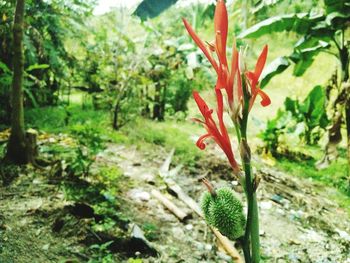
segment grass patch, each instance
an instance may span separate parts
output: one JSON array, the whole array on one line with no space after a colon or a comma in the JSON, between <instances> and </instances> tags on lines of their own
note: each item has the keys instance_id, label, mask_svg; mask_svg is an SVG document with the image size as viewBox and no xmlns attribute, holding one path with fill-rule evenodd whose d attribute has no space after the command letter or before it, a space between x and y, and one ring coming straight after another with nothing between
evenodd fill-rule
<instances>
[{"instance_id":1,"label":"grass patch","mask_svg":"<svg viewBox=\"0 0 350 263\"><path fill-rule=\"evenodd\" d=\"M26 110L25 118L27 126L36 129L45 131L51 133L64 133L75 134L77 130L81 130L82 127L91 128L105 139L117 143L124 143L128 141L127 136L121 132L117 132L111 128L111 123L110 116L108 112L100 110L95 110L91 107L88 106L84 108L76 103L68 107L59 106L57 107L46 107L30 109Z\"/></svg>"},{"instance_id":2,"label":"grass patch","mask_svg":"<svg viewBox=\"0 0 350 263\"><path fill-rule=\"evenodd\" d=\"M175 162L179 162L187 166L193 167L204 154L195 146L195 142L191 140L191 136L197 127L189 123L171 121L159 122L157 123L151 120L139 119L136 123L128 127L124 130L133 144L137 144L138 146L154 144L162 146L169 151L174 148L175 150Z\"/></svg>"},{"instance_id":3,"label":"grass patch","mask_svg":"<svg viewBox=\"0 0 350 263\"><path fill-rule=\"evenodd\" d=\"M350 215L350 191L349 180L347 177L348 164L346 158L340 157L337 161L332 163L328 168L321 170L316 170L314 164L315 166L315 160L309 160L301 162L292 161L286 158L279 159L276 165L278 169L280 169L292 175L306 178L310 178L327 186L334 187L340 191L334 193L334 195L329 198L336 200L340 206L346 209Z\"/></svg>"},{"instance_id":4,"label":"grass patch","mask_svg":"<svg viewBox=\"0 0 350 263\"><path fill-rule=\"evenodd\" d=\"M346 193L350 196L350 192L348 186L348 181L346 173L347 173L347 161L341 158L336 162L333 163L327 168L319 171L314 168L315 160L310 160L302 162L297 162L289 160L284 158L278 160L277 166L283 170L287 171L291 174L308 178L311 178L317 181L323 182L327 185L333 186L341 190Z\"/></svg>"},{"instance_id":5,"label":"grass patch","mask_svg":"<svg viewBox=\"0 0 350 263\"><path fill-rule=\"evenodd\" d=\"M85 107L84 109L79 105L74 104L68 107L45 107L26 110L26 126L52 133L67 133L76 136L78 131L85 130L90 130L97 134L94 136L99 136L105 141L111 141L115 143L135 144L141 147L146 147L151 148L155 145L163 146L168 152L175 147L175 161L190 167L194 167L197 162L204 154L196 147L194 141L190 139L193 134L199 134L203 131L197 131L199 127L190 123L173 121L157 122L150 120L140 118L135 121L128 124L119 131L112 130L111 121L109 113L105 111L95 110L91 107Z\"/></svg>"}]
</instances>

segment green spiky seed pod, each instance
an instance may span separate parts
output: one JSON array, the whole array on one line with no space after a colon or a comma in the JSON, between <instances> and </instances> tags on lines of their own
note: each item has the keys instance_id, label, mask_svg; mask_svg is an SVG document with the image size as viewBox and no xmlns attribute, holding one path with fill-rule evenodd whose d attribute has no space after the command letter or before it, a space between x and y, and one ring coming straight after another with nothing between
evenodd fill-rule
<instances>
[{"instance_id":1,"label":"green spiky seed pod","mask_svg":"<svg viewBox=\"0 0 350 263\"><path fill-rule=\"evenodd\" d=\"M222 234L226 236L232 240L234 240L244 235L246 220L245 216L243 212L243 207L240 200L236 196L234 192L230 189L225 187L219 189L215 191L215 195L207 191L203 196L201 202L201 206L207 222L210 225L217 228Z\"/></svg>"}]
</instances>

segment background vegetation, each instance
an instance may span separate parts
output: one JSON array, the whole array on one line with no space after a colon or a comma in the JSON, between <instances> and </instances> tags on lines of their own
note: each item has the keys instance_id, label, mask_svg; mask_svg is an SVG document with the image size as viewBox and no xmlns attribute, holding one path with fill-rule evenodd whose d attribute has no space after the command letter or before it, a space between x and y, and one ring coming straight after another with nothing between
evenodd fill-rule
<instances>
[{"instance_id":1,"label":"background vegetation","mask_svg":"<svg viewBox=\"0 0 350 263\"><path fill-rule=\"evenodd\" d=\"M35 129L39 135L37 166L45 166L45 161L64 160L65 179L59 182L67 200L88 202L103 219L94 225L95 229L109 230L116 224L122 225L127 216L119 210L121 200L108 199L133 186L134 180L124 180L120 168L101 167L97 173L93 171L100 154L111 145L135 146L140 152L168 152L175 148L173 164L182 166L189 177L206 166L216 152L204 153L195 147L194 141L202 133L202 128L190 120L199 115L191 96L193 90L198 90L207 98L214 84L214 75L208 63L185 32L181 19L185 16L204 39L211 41L214 5L210 3L170 1L167 6L139 5L135 11L120 7L98 16L92 14L97 3L93 0L26 0L25 6L23 47L24 51L24 120L26 129ZM266 109L256 105L251 115L250 131L253 153L258 160L257 166L269 166L285 172L294 177L308 178L328 187L337 189L336 199L341 207L350 207L349 147L350 129L349 41L350 7L349 1L280 0L274 1L238 1L228 2L230 28L234 29L238 45L248 46L248 63L255 60L263 44L269 44L268 64L261 84L272 99L272 106ZM13 26L16 0L0 1L0 151L5 156L13 107L11 103L11 92L14 67L13 60ZM110 250L110 243L88 246L89 262L115 262ZM6 186L21 172L1 160L1 179ZM49 145L39 141L46 136L55 138L70 137L74 142L67 141L65 146L55 142ZM158 229L151 223L142 226L149 240L156 239ZM130 257L129 262L142 262Z\"/></svg>"}]
</instances>

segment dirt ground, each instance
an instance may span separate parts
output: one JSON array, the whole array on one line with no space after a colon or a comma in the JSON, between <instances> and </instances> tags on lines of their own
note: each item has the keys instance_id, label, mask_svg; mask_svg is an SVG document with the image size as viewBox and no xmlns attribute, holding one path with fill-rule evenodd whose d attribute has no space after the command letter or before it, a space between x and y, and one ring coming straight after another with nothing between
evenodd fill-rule
<instances>
[{"instance_id":1,"label":"dirt ground","mask_svg":"<svg viewBox=\"0 0 350 263\"><path fill-rule=\"evenodd\" d=\"M127 262L128 257L143 258L143 262L231 262L230 257L216 245L215 237L202 219L168 191L165 183L159 175L159 170L169 153L160 147L153 151L142 151L132 146L109 144L105 150L97 156L92 172L97 171L100 166L115 166L120 168L123 173L123 180L133 182L123 188L118 198L122 200L119 210L130 219L125 230L129 232L132 225L147 226L152 230L146 236L151 247L157 251L158 256L136 251L126 257L120 257L116 253L115 262ZM350 263L350 225L349 214L330 198L336 190L315 183L305 179L293 177L260 163L256 172L262 179L258 192L261 224L261 238L263 262L279 262ZM71 201L67 201L58 180L53 180L49 175L49 170L40 170L30 167L21 170L21 174L12 184L0 188L0 263L88 262L91 258L83 252L88 238L94 235L98 240L102 236L89 228L89 223L97 218L78 215L75 208L78 206ZM169 176L190 196L198 202L205 189L199 180L205 176L216 186L229 186L240 192L237 182L231 179L229 166L223 165L222 160L208 153L208 162L199 165L195 172L183 168ZM181 209L191 215L189 219L181 221L166 209L151 193L155 188L171 200Z\"/></svg>"}]
</instances>

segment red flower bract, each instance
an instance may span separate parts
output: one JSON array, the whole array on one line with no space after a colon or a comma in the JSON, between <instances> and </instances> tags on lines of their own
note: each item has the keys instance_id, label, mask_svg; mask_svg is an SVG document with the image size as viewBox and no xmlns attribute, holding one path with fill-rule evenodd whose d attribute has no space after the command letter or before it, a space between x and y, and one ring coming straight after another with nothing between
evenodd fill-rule
<instances>
[{"instance_id":1,"label":"red flower bract","mask_svg":"<svg viewBox=\"0 0 350 263\"><path fill-rule=\"evenodd\" d=\"M243 75L247 76L248 84L251 88L251 97L249 103L251 108L257 95L262 97L261 106L268 106L271 102L267 94L260 89L258 82L265 64L268 50L267 46L265 46L257 61L254 72L250 71L242 72L238 65L241 58L237 50L235 42L233 45L231 64L231 69L229 70L226 54L226 47L228 27L228 20L226 7L223 0L218 0L216 6L214 19L215 39L214 43L208 43L206 44L200 39L186 19L183 19L184 24L188 32L197 45L199 47L210 62L217 73L217 80L215 88L218 89L225 89L227 96L229 105L232 111L236 111L243 102L242 99L242 85L241 80ZM212 52L216 53L217 61L213 56Z\"/></svg>"},{"instance_id":2,"label":"red flower bract","mask_svg":"<svg viewBox=\"0 0 350 263\"><path fill-rule=\"evenodd\" d=\"M194 91L193 96L201 113L204 118L204 121L199 119L194 119L194 120L203 124L207 131L207 134L201 136L197 141L196 145L201 149L205 149L205 145L204 140L208 138L213 138L214 140L220 147L223 150L229 161L231 166L235 172L239 172L239 167L234 157L229 136L226 128L224 124L222 110L223 105L223 101L222 94L220 90L216 90L216 94L218 106L217 116L218 118L219 125L218 127L212 115L213 114L213 110L209 108L205 101L201 97L198 92Z\"/></svg>"},{"instance_id":3,"label":"red flower bract","mask_svg":"<svg viewBox=\"0 0 350 263\"><path fill-rule=\"evenodd\" d=\"M243 108L242 106L244 102L249 103L249 110L250 110L258 94L262 98L261 105L266 106L270 104L270 98L259 88L259 80L266 61L268 48L265 46L257 61L254 71L246 71L243 56L236 48L236 43L233 44L232 56L230 70L226 54L226 49L228 29L228 17L224 0L218 0L215 11L214 22L215 38L214 42L210 43L202 41L195 32L187 20L183 19L184 24L191 37L207 58L216 72L217 78L215 88L217 103L217 114L218 126L212 116L213 112L207 105L197 92L193 92L193 96L204 119L205 120L194 119L203 124L208 133L199 138L196 144L201 149L205 148L204 140L208 138L213 138L226 155L235 173L239 173L239 167L234 156L229 136L223 120L223 110L224 112L222 89L226 91L227 98L232 118L236 125L239 120L237 117ZM244 94L242 88L242 82L247 89ZM248 96L242 97L249 92Z\"/></svg>"}]
</instances>

